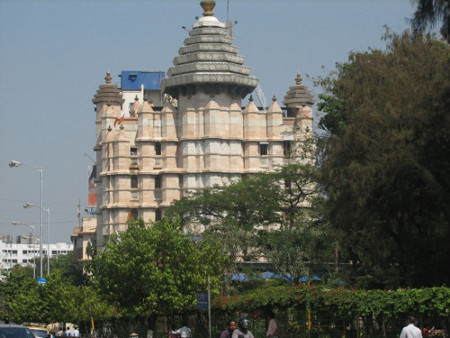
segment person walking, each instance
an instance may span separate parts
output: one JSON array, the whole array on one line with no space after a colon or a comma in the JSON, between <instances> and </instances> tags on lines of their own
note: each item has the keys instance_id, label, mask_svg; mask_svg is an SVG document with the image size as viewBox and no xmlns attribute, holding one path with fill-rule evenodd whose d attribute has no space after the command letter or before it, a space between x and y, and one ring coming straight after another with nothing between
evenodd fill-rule
<instances>
[{"instance_id":1,"label":"person walking","mask_svg":"<svg viewBox=\"0 0 450 338\"><path fill-rule=\"evenodd\" d=\"M169 338L180 338L181 336L180 331L176 329L174 325L172 325L170 330L169 331Z\"/></svg>"},{"instance_id":2,"label":"person walking","mask_svg":"<svg viewBox=\"0 0 450 338\"><path fill-rule=\"evenodd\" d=\"M238 323L238 329L235 330L232 335L232 338L254 338L254 336L250 330L248 330L248 326L249 322L246 318L241 318Z\"/></svg>"},{"instance_id":3,"label":"person walking","mask_svg":"<svg viewBox=\"0 0 450 338\"><path fill-rule=\"evenodd\" d=\"M192 334L191 330L187 325L186 323L183 323L183 327L182 327L178 330L181 338L192 338Z\"/></svg>"},{"instance_id":4,"label":"person walking","mask_svg":"<svg viewBox=\"0 0 450 338\"><path fill-rule=\"evenodd\" d=\"M229 320L227 323L227 328L221 333L220 338L232 338L233 331L236 329L236 321L234 320Z\"/></svg>"},{"instance_id":5,"label":"person walking","mask_svg":"<svg viewBox=\"0 0 450 338\"><path fill-rule=\"evenodd\" d=\"M279 321L275 318L275 315L273 311L271 309L268 314L269 318L270 318L268 328L266 335L268 337L274 338L278 338L279 325Z\"/></svg>"},{"instance_id":6,"label":"person walking","mask_svg":"<svg viewBox=\"0 0 450 338\"><path fill-rule=\"evenodd\" d=\"M404 327L401 332L400 337L401 338L423 338L422 333L420 329L414 325L415 323L415 319L413 316L409 316L407 320L407 326Z\"/></svg>"}]
</instances>

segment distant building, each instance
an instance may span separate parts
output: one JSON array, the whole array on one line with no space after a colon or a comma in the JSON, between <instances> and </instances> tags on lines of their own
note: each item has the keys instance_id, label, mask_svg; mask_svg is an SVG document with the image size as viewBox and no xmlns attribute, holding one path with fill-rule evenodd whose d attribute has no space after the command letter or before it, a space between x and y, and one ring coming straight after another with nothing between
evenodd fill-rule
<instances>
[{"instance_id":1,"label":"distant building","mask_svg":"<svg viewBox=\"0 0 450 338\"><path fill-rule=\"evenodd\" d=\"M39 238L33 238L33 235L28 236L22 235L15 238L10 235L5 236L1 235L0 238L0 269L4 271L10 270L13 266L18 265L22 266L33 265L35 259L38 260L40 256L40 249ZM50 259L60 255L65 255L73 250L72 244L62 243L49 244L49 254ZM47 258L47 244L45 244L43 248L43 252L42 254L45 259Z\"/></svg>"},{"instance_id":2,"label":"distant building","mask_svg":"<svg viewBox=\"0 0 450 338\"><path fill-rule=\"evenodd\" d=\"M81 227L74 227L72 230L71 241L72 239L74 253L73 256L74 261L82 261L89 260L87 249L90 245L95 245L96 232L97 224L97 219L94 217L83 217L81 220Z\"/></svg>"},{"instance_id":3,"label":"distant building","mask_svg":"<svg viewBox=\"0 0 450 338\"><path fill-rule=\"evenodd\" d=\"M136 101L143 102L144 98L145 97L153 102L154 106L160 109L163 105L163 96L160 87L161 80L165 78L165 73L160 71L153 72L147 71L122 71L119 76L121 79L121 89L124 102L122 106L122 113L125 117L137 117L133 113L130 115L130 111Z\"/></svg>"},{"instance_id":4,"label":"distant building","mask_svg":"<svg viewBox=\"0 0 450 338\"><path fill-rule=\"evenodd\" d=\"M251 98L246 107L242 107L242 100L257 88L258 79L250 75L250 68L244 65L244 57L238 54L238 48L233 45L227 28L205 5L203 16L195 22L166 76L161 72L121 72L121 89L113 84L111 74L107 72L105 84L100 85L92 101L95 105L96 115L96 143L95 147L97 174L96 180L97 192L97 245L102 246L110 234L127 230L127 219L142 217L145 222L159 220L173 200L179 199L190 192L215 185L226 185L247 175L270 170L288 161L286 155L312 134L312 114L313 96L301 82L300 73L296 79L296 83L288 89L282 108L274 97L269 107L258 107ZM204 5L215 1L201 1ZM149 84L146 79L156 80Z\"/></svg>"}]
</instances>

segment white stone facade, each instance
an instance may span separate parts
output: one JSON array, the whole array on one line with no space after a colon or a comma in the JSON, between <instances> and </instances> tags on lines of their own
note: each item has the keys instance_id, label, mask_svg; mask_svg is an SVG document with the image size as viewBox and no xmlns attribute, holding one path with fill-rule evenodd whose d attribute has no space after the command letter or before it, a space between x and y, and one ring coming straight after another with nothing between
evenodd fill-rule
<instances>
[{"instance_id":1,"label":"white stone facade","mask_svg":"<svg viewBox=\"0 0 450 338\"><path fill-rule=\"evenodd\" d=\"M179 199L192 191L215 185L225 185L249 174L270 170L285 162L287 148L294 148L295 144L311 136L312 128L312 97L297 75L296 86L291 86L284 100L286 106L283 111L275 98L266 110L259 109L251 99L246 107L242 109L242 99L254 90L258 82L256 78L249 76L250 68L243 65L244 57L237 55L237 47L231 46L232 40L223 24L213 17L203 18L195 23L178 56L174 60L174 66L167 71L168 77L162 80L161 86L163 93L170 96L160 111L155 111L152 103L146 100L136 100L128 117L121 122L123 98L119 88L111 83L111 76L107 73L106 84L100 86L93 100L96 107L96 131L97 143L95 147L97 158L97 242L100 247L108 236L116 231L125 231L129 217L142 217L146 223L160 219L173 200Z\"/></svg>"}]
</instances>

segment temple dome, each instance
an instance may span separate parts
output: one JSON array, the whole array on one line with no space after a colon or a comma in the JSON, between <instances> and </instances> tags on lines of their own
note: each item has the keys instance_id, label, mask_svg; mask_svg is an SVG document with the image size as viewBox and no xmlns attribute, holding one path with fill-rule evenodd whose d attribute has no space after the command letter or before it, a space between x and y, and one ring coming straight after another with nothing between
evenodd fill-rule
<instances>
[{"instance_id":1,"label":"temple dome","mask_svg":"<svg viewBox=\"0 0 450 338\"><path fill-rule=\"evenodd\" d=\"M174 58L173 65L167 72L168 77L162 80L161 84L161 88L163 92L178 98L179 94L189 90L202 89L206 92L213 89L226 88L233 89L234 94L244 97L255 89L259 81L254 77L249 76L251 68L243 65L245 58L238 54L238 48L232 45L233 39L229 35L225 24L221 23L216 17L212 16L212 7L207 13L206 9L204 15L193 26L189 33L189 37L184 40L184 47L179 48L179 55Z\"/></svg>"},{"instance_id":2,"label":"temple dome","mask_svg":"<svg viewBox=\"0 0 450 338\"><path fill-rule=\"evenodd\" d=\"M99 88L91 101L95 104L101 103L103 102L111 104L114 103L120 105L122 105L124 101L120 89L116 85L111 83L112 78L108 70L105 79L105 84L99 86Z\"/></svg>"}]
</instances>

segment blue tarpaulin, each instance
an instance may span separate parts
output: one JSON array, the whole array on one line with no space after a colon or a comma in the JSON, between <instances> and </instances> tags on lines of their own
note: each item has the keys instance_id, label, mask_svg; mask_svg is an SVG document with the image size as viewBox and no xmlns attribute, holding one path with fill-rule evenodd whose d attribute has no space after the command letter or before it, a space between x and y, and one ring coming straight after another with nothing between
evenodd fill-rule
<instances>
[{"instance_id":1,"label":"blue tarpaulin","mask_svg":"<svg viewBox=\"0 0 450 338\"><path fill-rule=\"evenodd\" d=\"M274 272L267 271L262 273L260 274L262 275L249 277L246 274L242 273L234 273L230 275L231 282L232 281L247 281L253 279L257 279L280 278L289 279L287 280L293 281L293 277L289 275L285 276L273 273ZM319 276L315 275L311 276L310 275L310 280L319 280L320 278ZM308 280L306 276L300 277L300 281L305 282Z\"/></svg>"},{"instance_id":2,"label":"blue tarpaulin","mask_svg":"<svg viewBox=\"0 0 450 338\"><path fill-rule=\"evenodd\" d=\"M159 72L137 71L121 71L121 90L140 90L142 84L145 90L160 90L160 86L161 80L165 78L165 72L157 71Z\"/></svg>"}]
</instances>

